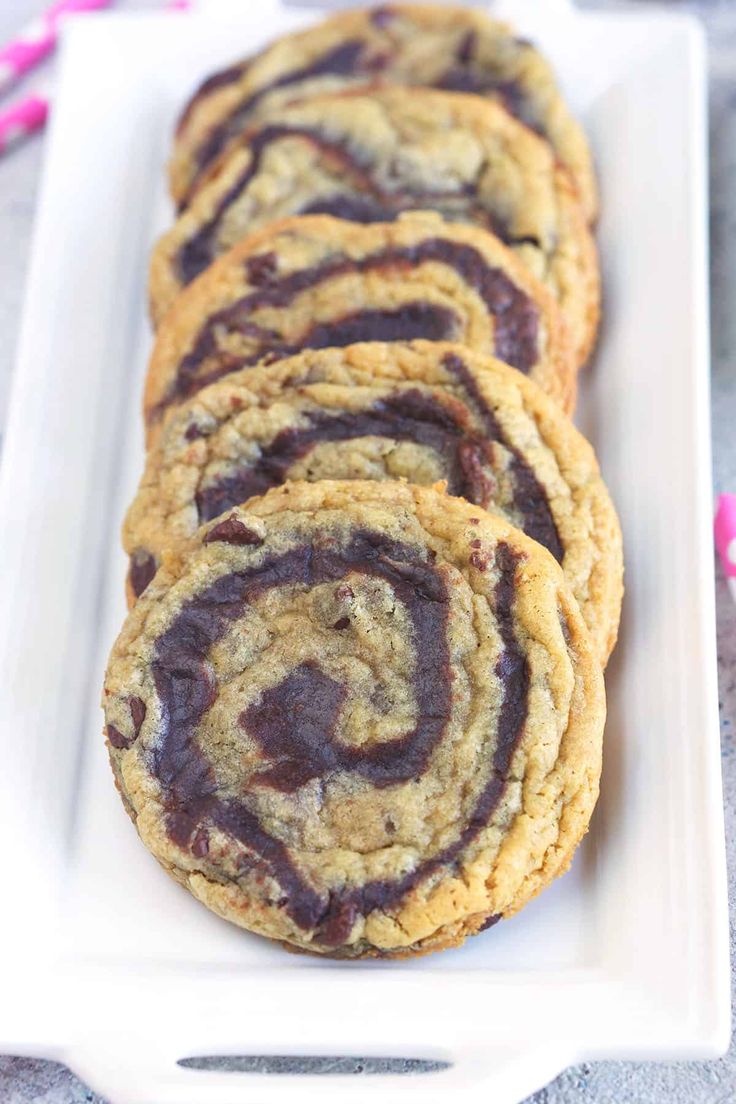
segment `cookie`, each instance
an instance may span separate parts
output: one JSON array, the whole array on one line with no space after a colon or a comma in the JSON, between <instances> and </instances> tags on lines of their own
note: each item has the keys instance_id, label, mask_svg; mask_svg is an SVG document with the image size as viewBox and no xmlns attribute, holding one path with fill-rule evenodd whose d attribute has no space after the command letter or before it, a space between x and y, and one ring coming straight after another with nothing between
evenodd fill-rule
<instances>
[{"instance_id":1,"label":"cookie","mask_svg":"<svg viewBox=\"0 0 736 1104\"><path fill-rule=\"evenodd\" d=\"M222 376L267 359L274 361L306 348L341 346L365 340L451 339L500 358L528 374L568 410L574 405L575 373L566 332L554 300L496 237L473 228L445 222L432 213L411 213L396 221L365 226L319 215L283 220L240 242L179 296L157 332L145 387L144 408L148 429L159 422L165 410Z\"/></svg>"},{"instance_id":2,"label":"cookie","mask_svg":"<svg viewBox=\"0 0 736 1104\"><path fill-rule=\"evenodd\" d=\"M470 93L498 102L551 144L558 160L570 170L588 219L594 217L597 205L595 177L590 153L583 131L564 104L549 64L530 42L516 36L507 25L487 18L483 13L451 6L395 5L341 13L308 30L282 37L258 55L211 76L190 100L179 122L170 169L172 192L178 203L185 204L204 174L230 142L267 113L276 113L293 101L346 88L389 84L425 86Z\"/></svg>"},{"instance_id":3,"label":"cookie","mask_svg":"<svg viewBox=\"0 0 736 1104\"><path fill-rule=\"evenodd\" d=\"M320 212L363 223L391 221L403 210L434 209L448 220L476 224L500 237L555 297L568 324L578 366L584 364L594 344L599 312L600 284L595 246L569 175L557 162L549 145L512 117L501 105L473 96L419 89L389 88L371 93L327 96L285 108L242 136L193 198L189 207L157 244L154 261L153 305L156 317L162 312L157 286L180 290L244 235L279 217Z\"/></svg>"},{"instance_id":4,"label":"cookie","mask_svg":"<svg viewBox=\"0 0 736 1104\"><path fill-rule=\"evenodd\" d=\"M521 532L475 506L433 490L394 482L289 483L200 529L189 545L171 553L129 616L111 654L103 696L108 747L118 786L143 842L170 873L212 910L235 924L302 950L343 957L402 956L451 946L517 910L567 867L586 829L598 792L605 704L601 672L579 609L553 557Z\"/></svg>"},{"instance_id":5,"label":"cookie","mask_svg":"<svg viewBox=\"0 0 736 1104\"><path fill-rule=\"evenodd\" d=\"M149 455L139 490L124 524L124 545L131 558L130 600L138 596L134 583L144 562L152 575L166 546L190 538L198 526L289 479L404 479L424 486L445 480L448 492L495 512L545 546L562 566L603 663L615 643L622 595L622 546L616 514L600 476L592 448L537 385L501 362L449 343L417 341L408 345L373 343L303 353L277 363L229 375L172 412Z\"/></svg>"}]
</instances>

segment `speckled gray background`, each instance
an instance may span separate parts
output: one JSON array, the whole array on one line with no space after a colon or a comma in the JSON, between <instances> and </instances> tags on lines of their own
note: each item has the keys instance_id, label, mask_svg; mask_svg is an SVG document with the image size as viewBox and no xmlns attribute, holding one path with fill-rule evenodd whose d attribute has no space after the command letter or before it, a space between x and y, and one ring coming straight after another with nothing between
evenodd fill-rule
<instances>
[{"instance_id":1,"label":"speckled gray background","mask_svg":"<svg viewBox=\"0 0 736 1104\"><path fill-rule=\"evenodd\" d=\"M736 491L736 0L681 0L669 6L699 12L707 27L710 45L711 209L712 284L714 492ZM732 1104L736 1099L736 1046L732 1044L729 1054L719 1061L703 1063L587 1063L571 1068L529 1100L528 1104ZM14 354L43 143L37 139L0 161L0 426L3 419ZM729 880L732 915L736 912L736 613L720 569L716 568L722 756L729 862ZM104 1104L64 1067L48 1062L0 1056L0 1104ZM51 0L0 0L0 43L29 17L43 10ZM120 8L159 7L159 0L117 0ZM619 0L581 0L587 7L623 7ZM644 7L645 0L631 6Z\"/></svg>"}]
</instances>

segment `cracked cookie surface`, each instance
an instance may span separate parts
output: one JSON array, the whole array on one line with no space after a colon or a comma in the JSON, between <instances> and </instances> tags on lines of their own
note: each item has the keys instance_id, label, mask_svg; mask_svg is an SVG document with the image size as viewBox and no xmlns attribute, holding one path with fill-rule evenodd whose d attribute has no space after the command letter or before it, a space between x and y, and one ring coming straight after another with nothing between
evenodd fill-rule
<instances>
[{"instance_id":1,"label":"cracked cookie surface","mask_svg":"<svg viewBox=\"0 0 736 1104\"><path fill-rule=\"evenodd\" d=\"M167 410L218 378L266 359L272 362L305 349L341 346L367 340L449 339L496 356L529 375L568 411L574 406L576 376L566 330L552 297L499 240L487 232L445 221L432 212L406 213L395 222L365 226L324 215L303 216L276 223L245 239L217 261L180 295L158 329L146 382L144 408L147 426L155 426Z\"/></svg>"},{"instance_id":2,"label":"cracked cookie surface","mask_svg":"<svg viewBox=\"0 0 736 1104\"><path fill-rule=\"evenodd\" d=\"M373 343L305 352L291 358L227 376L172 411L147 458L146 469L124 525L124 545L131 559L130 598L138 597L141 565L148 563L150 578L166 545L188 539L200 525L289 479L401 479L428 486L444 479L448 492L496 512L546 547L562 566L604 663L616 638L622 594L622 543L616 513L601 478L592 448L537 385L501 362L449 343L419 341L411 343Z\"/></svg>"},{"instance_id":3,"label":"cracked cookie surface","mask_svg":"<svg viewBox=\"0 0 736 1104\"><path fill-rule=\"evenodd\" d=\"M170 170L172 192L178 203L185 203L209 167L230 143L264 114L280 110L293 101L346 88L392 84L425 86L470 93L499 102L529 127L545 137L573 177L586 215L592 219L597 208L596 185L590 152L582 129L571 115L559 91L550 65L530 41L517 37L509 27L476 11L441 5L385 5L376 10L343 12L308 30L280 38L260 54L212 75L190 100L180 120Z\"/></svg>"},{"instance_id":4,"label":"cracked cookie surface","mask_svg":"<svg viewBox=\"0 0 736 1104\"><path fill-rule=\"evenodd\" d=\"M605 705L601 672L576 603L550 553L499 518L432 489L396 483L326 482L286 484L200 529L188 545L170 553L128 618L110 657L103 698L109 754L120 791L144 843L171 874L217 914L245 928L307 951L344 957L409 955L451 946L518 909L566 868L587 826L597 796Z\"/></svg>"},{"instance_id":5,"label":"cracked cookie surface","mask_svg":"<svg viewBox=\"0 0 736 1104\"><path fill-rule=\"evenodd\" d=\"M157 244L153 261L152 300L154 316L159 318L172 292L186 285L243 236L278 218L319 212L363 223L390 221L406 210L433 209L446 219L476 225L498 235L557 300L566 321L578 367L585 362L594 344L599 312L600 288L595 246L569 176L556 160L549 146L497 104L472 96L421 89L383 88L364 94L334 95L283 108L240 137L224 159L214 165L185 212Z\"/></svg>"}]
</instances>

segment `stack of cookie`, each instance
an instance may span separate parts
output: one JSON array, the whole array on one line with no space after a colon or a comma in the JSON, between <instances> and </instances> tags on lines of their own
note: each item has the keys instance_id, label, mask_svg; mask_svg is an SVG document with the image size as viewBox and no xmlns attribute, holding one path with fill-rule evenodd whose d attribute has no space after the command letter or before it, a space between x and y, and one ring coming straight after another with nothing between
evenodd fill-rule
<instances>
[{"instance_id":1,"label":"stack of cookie","mask_svg":"<svg viewBox=\"0 0 736 1104\"><path fill-rule=\"evenodd\" d=\"M351 11L281 40L206 81L186 107L177 131L170 177L179 217L154 248L149 289L156 336L143 398L148 450L143 478L124 525L130 613L112 652L103 692L108 746L118 788L145 844L171 874L220 916L297 949L348 958L402 956L452 946L517 910L567 867L588 825L598 791L605 706L602 672L617 635L622 589L621 532L593 452L571 423L578 374L594 347L599 311L599 274L592 230L597 192L587 144L540 52L506 26L457 7L403 5Z\"/></svg>"}]
</instances>

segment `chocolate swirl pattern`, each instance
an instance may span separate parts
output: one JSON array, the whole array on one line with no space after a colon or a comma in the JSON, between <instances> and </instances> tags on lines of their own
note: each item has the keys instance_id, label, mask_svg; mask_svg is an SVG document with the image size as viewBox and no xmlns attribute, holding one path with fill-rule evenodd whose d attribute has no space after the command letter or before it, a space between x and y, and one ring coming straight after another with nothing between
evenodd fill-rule
<instances>
[{"instance_id":1,"label":"chocolate swirl pattern","mask_svg":"<svg viewBox=\"0 0 736 1104\"><path fill-rule=\"evenodd\" d=\"M206 389L172 413L148 458L146 470L124 526L124 544L131 558L130 598L139 596L151 580L140 569L141 563L158 563L166 545L190 538L199 525L290 479L402 478L425 485L445 480L448 492L497 513L544 546L562 565L604 662L612 646L619 618L622 568L621 541L616 516L589 446L537 387L505 364L448 343L419 341L408 344L373 343L303 353L275 364L236 373Z\"/></svg>"},{"instance_id":2,"label":"chocolate swirl pattern","mask_svg":"<svg viewBox=\"0 0 736 1104\"><path fill-rule=\"evenodd\" d=\"M160 326L149 369L144 404L148 426L154 425L166 410L222 376L266 360L273 361L303 349L340 346L363 340L456 340L482 352L490 352L523 371L566 407L573 405L575 372L564 327L551 297L494 236L447 222L430 213L411 213L393 223L362 226L319 214L281 221L245 239L213 265L180 296Z\"/></svg>"},{"instance_id":3,"label":"chocolate swirl pattern","mask_svg":"<svg viewBox=\"0 0 736 1104\"><path fill-rule=\"evenodd\" d=\"M172 193L179 204L186 202L211 165L235 139L267 113L272 115L292 102L328 92L385 84L414 85L471 93L499 103L550 142L559 161L571 172L588 218L595 216L596 188L590 153L582 130L573 119L557 89L551 67L529 41L515 37L507 25L488 19L483 13L451 6L385 5L377 10L340 13L309 30L282 38L255 57L212 76L193 96L180 119L171 166Z\"/></svg>"},{"instance_id":4,"label":"chocolate swirl pattern","mask_svg":"<svg viewBox=\"0 0 736 1104\"><path fill-rule=\"evenodd\" d=\"M103 695L107 747L120 796L144 843L168 873L220 917L298 950L342 958L399 957L452 947L517 911L566 868L587 828L598 792L605 707L602 670L616 637L622 592L621 534L592 451L565 417L574 407L577 373L595 342L601 288L591 227L597 192L586 141L561 99L549 67L531 44L477 12L442 6L392 5L339 14L210 76L180 117L170 175L181 215L153 251L149 289L156 335L145 386L146 468L123 528L130 612L110 655Z\"/></svg>"},{"instance_id":5,"label":"chocolate swirl pattern","mask_svg":"<svg viewBox=\"0 0 736 1104\"><path fill-rule=\"evenodd\" d=\"M110 755L122 794L145 843L174 876L219 914L251 930L321 954L394 956L456 944L498 917L512 914L565 866L588 821L597 791L604 703L601 678L580 615L553 557L506 523L438 492L399 484L321 482L281 487L200 529L185 550L171 552L123 629L110 658L104 696Z\"/></svg>"},{"instance_id":6,"label":"chocolate swirl pattern","mask_svg":"<svg viewBox=\"0 0 736 1104\"><path fill-rule=\"evenodd\" d=\"M152 286L156 303L157 286L183 287L244 235L279 217L321 213L364 223L391 221L405 210L433 209L449 220L475 224L498 235L556 298L570 330L577 365L584 363L595 340L600 290L596 252L574 188L547 144L496 104L472 96L432 91L389 88L362 94L325 96L282 109L242 136L214 168L182 216L157 245Z\"/></svg>"}]
</instances>

